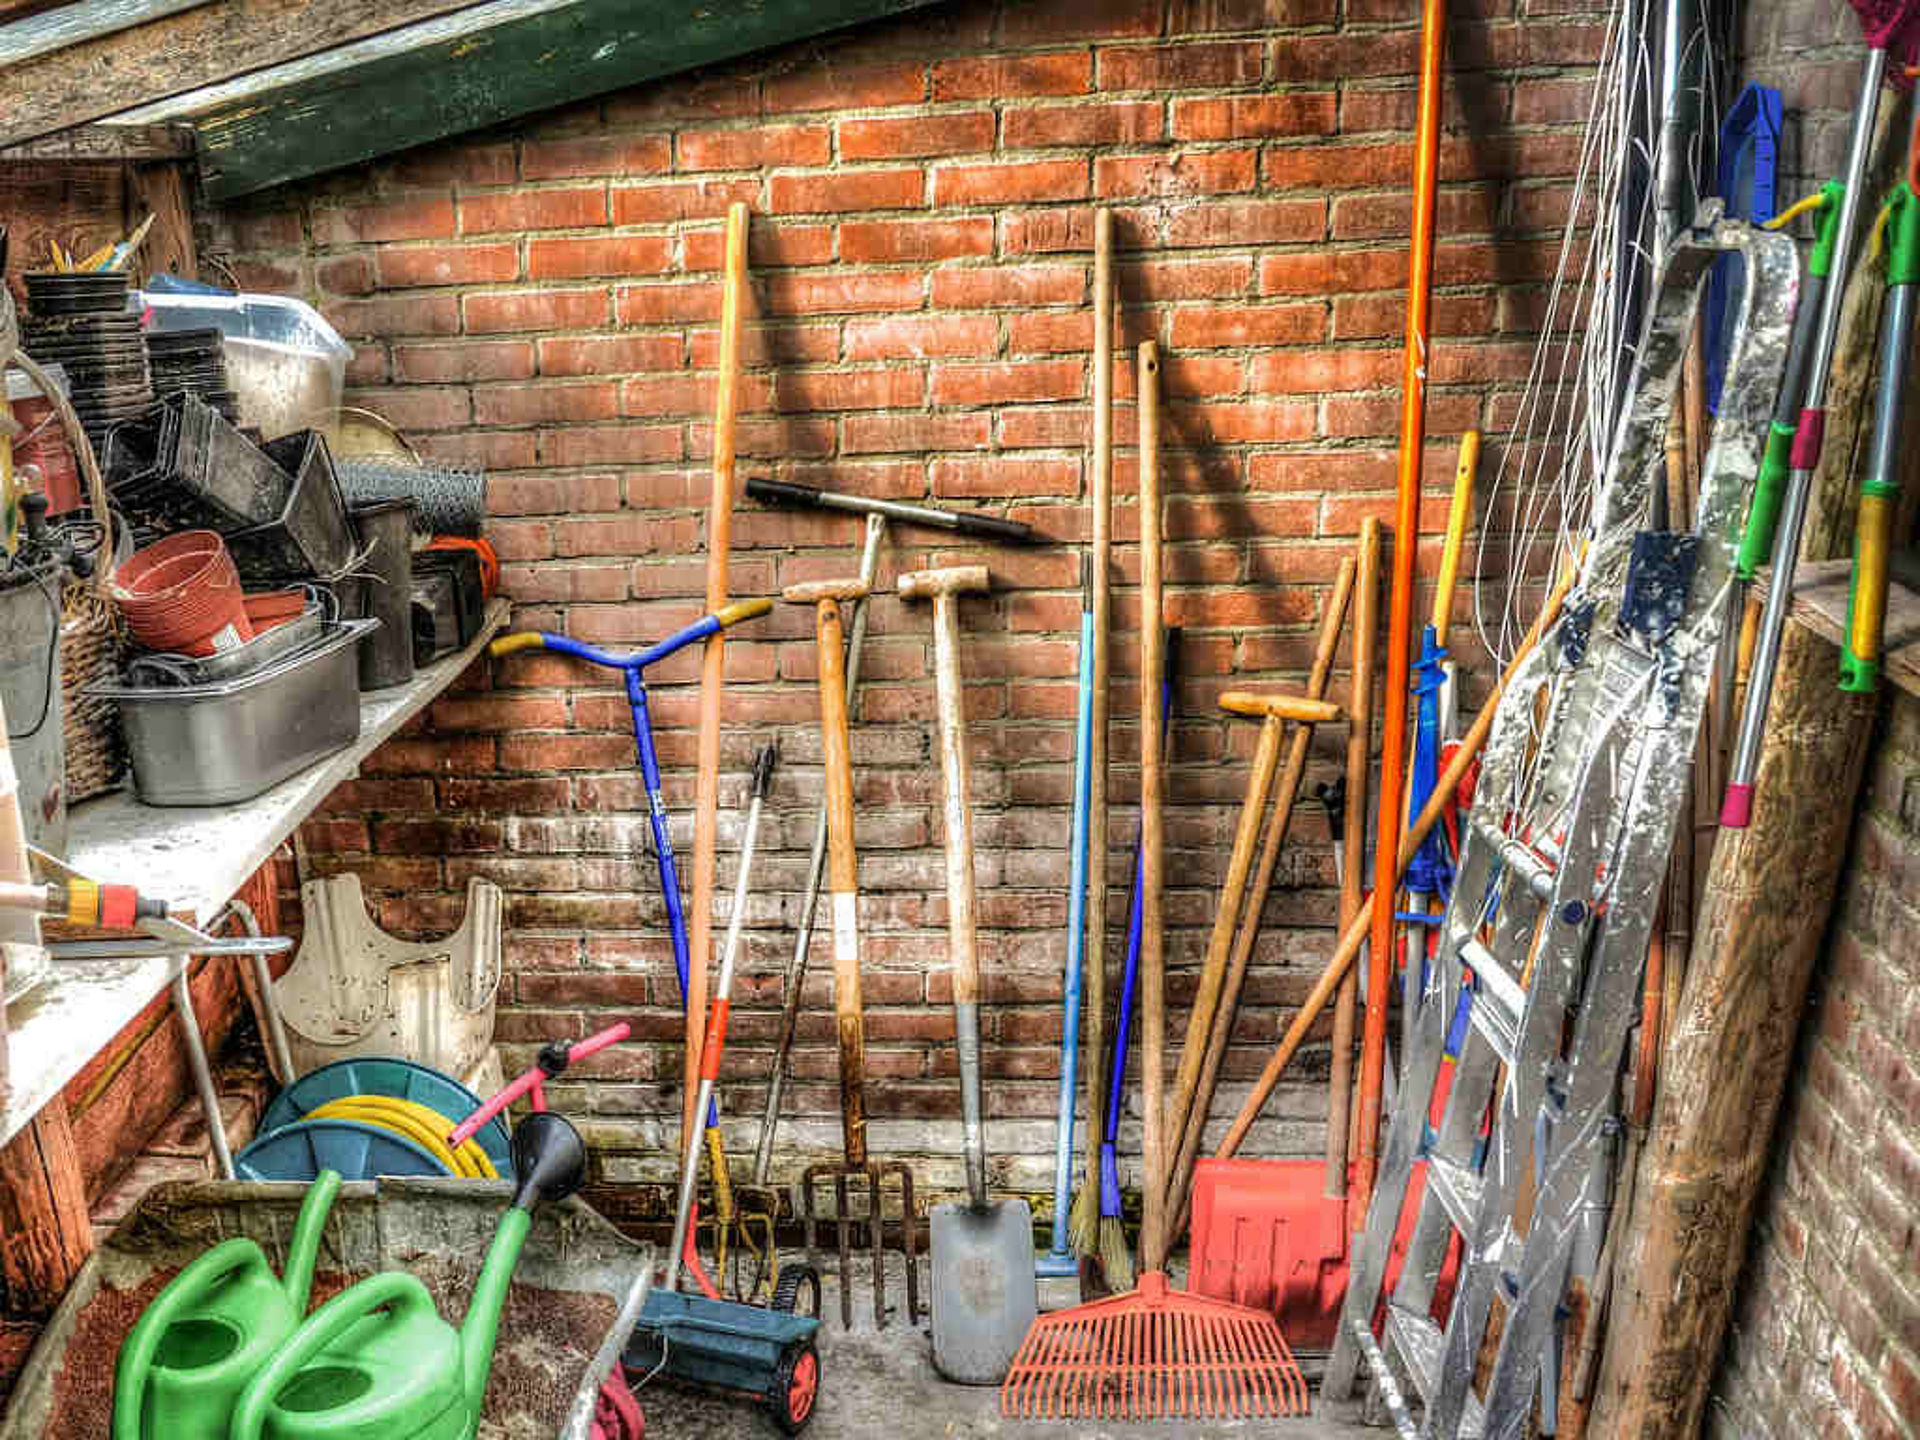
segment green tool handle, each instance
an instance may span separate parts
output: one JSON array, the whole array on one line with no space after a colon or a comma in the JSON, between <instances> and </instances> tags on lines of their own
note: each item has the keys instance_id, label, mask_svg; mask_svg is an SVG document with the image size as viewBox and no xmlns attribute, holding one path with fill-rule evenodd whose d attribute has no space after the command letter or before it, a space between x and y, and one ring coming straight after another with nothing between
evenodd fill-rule
<instances>
[{"instance_id":1,"label":"green tool handle","mask_svg":"<svg viewBox=\"0 0 1920 1440\"><path fill-rule=\"evenodd\" d=\"M1847 624L1842 645L1839 686L1845 692L1869 694L1877 689L1883 649L1892 534L1900 491L1900 432L1920 275L1920 202L1905 181L1896 187L1887 207L1888 288L1880 341L1879 375L1869 455L1861 490Z\"/></svg>"},{"instance_id":2,"label":"green tool handle","mask_svg":"<svg viewBox=\"0 0 1920 1440\"><path fill-rule=\"evenodd\" d=\"M265 1270L266 1260L256 1241L240 1236L218 1244L188 1264L142 1314L122 1348L117 1362L111 1440L143 1440L142 1418L146 1400L147 1379L163 1336L183 1310L197 1303L239 1271L254 1265Z\"/></svg>"},{"instance_id":3,"label":"green tool handle","mask_svg":"<svg viewBox=\"0 0 1920 1440\"><path fill-rule=\"evenodd\" d=\"M437 1317L434 1302L422 1282L408 1272L387 1272L370 1278L346 1290L318 1309L282 1344L248 1384L235 1410L229 1440L260 1440L269 1406L302 1366L347 1329L375 1310L391 1307L399 1315L422 1312Z\"/></svg>"},{"instance_id":4,"label":"green tool handle","mask_svg":"<svg viewBox=\"0 0 1920 1440\"><path fill-rule=\"evenodd\" d=\"M1805 208L1818 211L1816 237L1799 297L1782 379L1742 541L1736 559L1736 578L1743 583L1752 582L1757 569L1770 563L1779 517L1791 468L1791 452L1806 388L1807 375L1831 266L1845 186L1831 181L1818 193L1779 218L1781 224Z\"/></svg>"}]
</instances>

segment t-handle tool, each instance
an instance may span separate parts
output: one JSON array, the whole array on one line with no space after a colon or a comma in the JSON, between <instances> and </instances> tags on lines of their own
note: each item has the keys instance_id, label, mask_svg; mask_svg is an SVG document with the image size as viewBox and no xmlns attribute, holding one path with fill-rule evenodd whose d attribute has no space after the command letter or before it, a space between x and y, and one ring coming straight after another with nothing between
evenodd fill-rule
<instances>
[{"instance_id":1,"label":"t-handle tool","mask_svg":"<svg viewBox=\"0 0 1920 1440\"><path fill-rule=\"evenodd\" d=\"M835 510L867 516L858 579L869 591L878 584L879 557L890 520L1011 543L1043 543L1047 538L1021 523L979 513L832 492L805 485L755 477L746 482L748 496L766 502ZM771 1161L813 935L813 923L825 873L828 841L828 814L824 801L817 817L798 927L785 977L783 1005L754 1160L753 1184L765 1187L770 1177ZM867 619L866 600L856 599L847 628L845 671L849 708L857 691Z\"/></svg>"},{"instance_id":2,"label":"t-handle tool","mask_svg":"<svg viewBox=\"0 0 1920 1440\"><path fill-rule=\"evenodd\" d=\"M918 1324L917 1224L911 1171L902 1162L876 1163L869 1158L866 1134L864 1020L861 986L853 791L842 604L865 598L869 588L857 578L794 585L782 592L783 601L815 606L822 736L834 942L834 1000L838 1041L844 1163L810 1165L801 1176L802 1207L810 1262L817 1234L816 1183L830 1180L834 1186L842 1320L848 1329L852 1322L849 1180L858 1180L867 1190L869 1235L873 1264L875 1326L885 1326L883 1175L898 1177L902 1202L901 1247L905 1257L909 1324Z\"/></svg>"},{"instance_id":3,"label":"t-handle tool","mask_svg":"<svg viewBox=\"0 0 1920 1440\"><path fill-rule=\"evenodd\" d=\"M964 1203L936 1205L930 1212L933 1364L946 1379L964 1384L999 1383L1038 1312L1031 1211L1024 1198L989 1202L981 1076L976 886L968 755L957 615L960 594L987 592L991 583L986 566L970 565L914 572L898 578L901 598L932 600L936 690L942 780L948 915L948 954L952 977L956 1056L960 1079L968 1197Z\"/></svg>"},{"instance_id":4,"label":"t-handle tool","mask_svg":"<svg viewBox=\"0 0 1920 1440\"><path fill-rule=\"evenodd\" d=\"M867 514L1015 544L1043 543L1048 539L1025 524L977 512L948 510L936 507L830 491L801 484L755 477L746 481L746 492L752 498Z\"/></svg>"},{"instance_id":5,"label":"t-handle tool","mask_svg":"<svg viewBox=\"0 0 1920 1440\"><path fill-rule=\"evenodd\" d=\"M546 649L623 673L629 703L638 759L647 796L652 835L675 965L684 1002L689 982L689 944L686 918L651 723L645 669L686 647L740 623L770 613L773 601L764 597L738 601L706 615L649 648L629 655L615 655L552 632L518 632L498 638L489 647L489 653L497 658L532 649ZM717 1115L708 1113L707 1128L717 1128Z\"/></svg>"},{"instance_id":6,"label":"t-handle tool","mask_svg":"<svg viewBox=\"0 0 1920 1440\"><path fill-rule=\"evenodd\" d=\"M1877 689L1883 648L1893 524L1900 492L1901 434L1911 344L1914 330L1915 283L1920 281L1920 203L1908 181L1900 183L1889 200L1885 220L1888 245L1887 291L1880 340L1879 380L1866 471L1861 485L1848 619L1840 659L1841 690L1869 694Z\"/></svg>"}]
</instances>

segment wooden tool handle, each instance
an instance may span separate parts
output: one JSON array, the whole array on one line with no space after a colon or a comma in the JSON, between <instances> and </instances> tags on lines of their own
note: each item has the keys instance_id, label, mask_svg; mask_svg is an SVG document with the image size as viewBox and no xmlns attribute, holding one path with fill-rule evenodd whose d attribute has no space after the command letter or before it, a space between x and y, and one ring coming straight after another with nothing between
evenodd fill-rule
<instances>
[{"instance_id":1,"label":"wooden tool handle","mask_svg":"<svg viewBox=\"0 0 1920 1440\"><path fill-rule=\"evenodd\" d=\"M1229 712L1245 716L1266 717L1306 724L1332 723L1340 719L1341 711L1338 705L1320 699L1282 694L1263 694L1245 691L1227 691L1220 696L1219 705Z\"/></svg>"},{"instance_id":2,"label":"wooden tool handle","mask_svg":"<svg viewBox=\"0 0 1920 1440\"><path fill-rule=\"evenodd\" d=\"M700 685L688 974L686 983L685 1080L683 1136L692 1132L711 954L711 924L716 871L725 627L705 641ZM706 609L716 614L726 608L735 466L735 440L740 361L740 331L746 281L748 210L738 201L729 209L726 232L719 366L716 390L712 474L707 526Z\"/></svg>"},{"instance_id":3,"label":"wooden tool handle","mask_svg":"<svg viewBox=\"0 0 1920 1440\"><path fill-rule=\"evenodd\" d=\"M833 918L834 989L845 1157L849 1165L865 1165L867 1156L864 1096L864 1022L857 915L857 863L854 836L853 784L842 622L838 601L825 597L816 604L816 625L822 719L822 744L828 820L829 884Z\"/></svg>"},{"instance_id":4,"label":"wooden tool handle","mask_svg":"<svg viewBox=\"0 0 1920 1440\"><path fill-rule=\"evenodd\" d=\"M1573 582L1575 572L1569 567L1549 597L1547 603L1441 775L1425 807L1400 838L1393 866L1393 883L1377 891L1346 928L1330 960L1257 1081L1215 1156L1228 1159L1235 1153L1298 1048L1343 979L1356 954L1367 941L1375 912L1383 905L1393 905L1394 889L1425 837L1434 827L1490 732L1500 700L1520 667L1557 616Z\"/></svg>"},{"instance_id":5,"label":"wooden tool handle","mask_svg":"<svg viewBox=\"0 0 1920 1440\"><path fill-rule=\"evenodd\" d=\"M1160 480L1158 465L1160 364L1155 343L1143 341L1138 352L1138 389L1141 601L1139 702L1141 757L1141 940L1138 984L1141 998L1142 1089L1145 1118L1145 1205L1140 1245L1143 1270L1163 1271L1168 1247L1165 1189L1169 1177L1164 1120L1164 1044L1166 1019L1164 981L1164 811L1165 789L1159 697L1164 658Z\"/></svg>"},{"instance_id":6,"label":"wooden tool handle","mask_svg":"<svg viewBox=\"0 0 1920 1440\"><path fill-rule=\"evenodd\" d=\"M1190 1180L1233 1026L1233 1019L1306 766L1313 737L1312 726L1296 727L1276 792L1274 810L1244 908L1243 919L1233 939L1231 957L1218 1007L1219 1018L1209 1038L1198 1084L1182 1130L1176 1131L1177 1145L1168 1199L1172 1235L1183 1232L1191 1193ZM1327 687L1353 587L1355 564L1351 558L1343 559L1322 622L1308 684L1308 698L1319 698Z\"/></svg>"}]
</instances>

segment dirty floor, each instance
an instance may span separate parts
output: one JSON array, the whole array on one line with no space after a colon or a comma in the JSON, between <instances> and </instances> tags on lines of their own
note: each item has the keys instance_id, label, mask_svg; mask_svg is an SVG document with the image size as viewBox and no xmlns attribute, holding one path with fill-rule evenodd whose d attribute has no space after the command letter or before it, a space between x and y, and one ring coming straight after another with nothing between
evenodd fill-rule
<instances>
[{"instance_id":1,"label":"dirty floor","mask_svg":"<svg viewBox=\"0 0 1920 1440\"><path fill-rule=\"evenodd\" d=\"M1386 1432L1357 1424L1357 1406L1339 1405L1310 1417L1209 1423L1187 1421L1074 1423L1002 1420L998 1411L998 1389L948 1385L933 1371L926 1318L917 1329L907 1325L902 1304L904 1275L889 1277L889 1302L897 1307L884 1330L873 1326L871 1278L856 1275L857 1306L853 1330L842 1329L837 1288L826 1278L819 1346L822 1366L821 1394L814 1420L804 1433L808 1440L871 1440L876 1437L952 1440L1169 1440L1207 1440L1259 1436L1283 1440L1377 1440ZM779 1433L763 1409L752 1401L690 1391L658 1380L641 1391L649 1437L699 1436L704 1440L775 1440ZM1072 1303L1073 1298L1048 1281L1041 1288L1042 1310ZM1317 1379L1317 1365L1303 1356L1308 1377ZM928 1277L922 1269L921 1301L926 1304Z\"/></svg>"}]
</instances>

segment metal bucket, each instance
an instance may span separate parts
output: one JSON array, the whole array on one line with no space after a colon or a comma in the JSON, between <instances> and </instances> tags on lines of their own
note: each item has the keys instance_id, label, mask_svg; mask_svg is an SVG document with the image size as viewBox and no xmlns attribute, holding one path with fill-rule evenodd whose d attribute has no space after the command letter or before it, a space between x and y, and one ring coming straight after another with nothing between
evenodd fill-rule
<instances>
[{"instance_id":1,"label":"metal bucket","mask_svg":"<svg viewBox=\"0 0 1920 1440\"><path fill-rule=\"evenodd\" d=\"M58 565L50 564L0 590L0 703L4 703L9 744L19 780L20 805L28 843L64 857L68 841L68 810L65 786L64 706L60 676L61 595L62 573Z\"/></svg>"}]
</instances>

